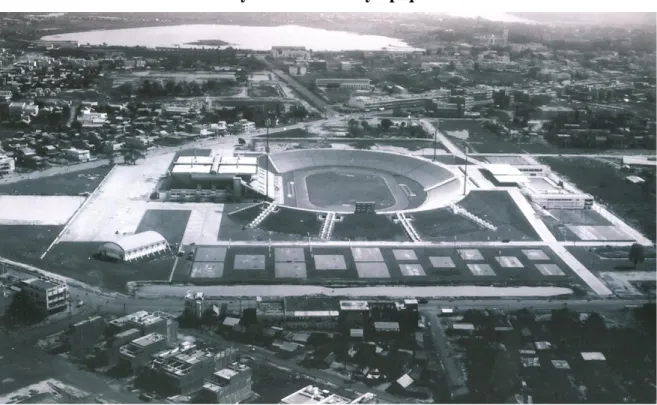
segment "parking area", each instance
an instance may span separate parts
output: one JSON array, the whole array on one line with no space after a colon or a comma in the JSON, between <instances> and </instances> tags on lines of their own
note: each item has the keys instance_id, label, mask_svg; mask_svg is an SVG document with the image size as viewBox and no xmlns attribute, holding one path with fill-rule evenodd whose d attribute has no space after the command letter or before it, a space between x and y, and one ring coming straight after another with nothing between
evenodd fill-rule
<instances>
[{"instance_id":1,"label":"parking area","mask_svg":"<svg viewBox=\"0 0 657 405\"><path fill-rule=\"evenodd\" d=\"M187 254L178 260L172 281L200 284L265 283L310 283L319 284L345 282L356 283L360 281L370 283L401 282L405 284L422 283L458 283L468 284L484 282L489 284L504 283L531 285L581 283L568 266L548 247L515 247L493 248L489 247L462 249L448 248L334 247L311 247L306 246L272 247L264 244L260 246L236 246L228 247L206 246L185 246Z\"/></svg>"}]
</instances>

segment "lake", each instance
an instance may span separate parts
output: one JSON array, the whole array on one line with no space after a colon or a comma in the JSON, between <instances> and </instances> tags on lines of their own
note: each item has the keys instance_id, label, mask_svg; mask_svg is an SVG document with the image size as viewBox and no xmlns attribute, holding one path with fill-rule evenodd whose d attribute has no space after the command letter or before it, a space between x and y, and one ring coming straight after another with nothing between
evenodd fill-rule
<instances>
[{"instance_id":1,"label":"lake","mask_svg":"<svg viewBox=\"0 0 657 405\"><path fill-rule=\"evenodd\" d=\"M376 50L400 48L407 49L411 47L401 40L382 36L364 35L341 31L332 31L291 25L270 27L227 25L180 25L176 26L148 27L125 29L91 31L45 36L41 40L67 40L78 41L80 44L126 46L165 47L200 47L189 44L201 40L222 40L236 48L258 50L271 50L272 46L304 46L315 51Z\"/></svg>"}]
</instances>

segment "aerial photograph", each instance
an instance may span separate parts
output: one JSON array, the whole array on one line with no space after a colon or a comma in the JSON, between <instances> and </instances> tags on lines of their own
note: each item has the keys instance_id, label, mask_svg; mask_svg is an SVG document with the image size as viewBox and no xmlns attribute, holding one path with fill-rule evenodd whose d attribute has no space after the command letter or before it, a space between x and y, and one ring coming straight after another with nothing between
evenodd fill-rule
<instances>
[{"instance_id":1,"label":"aerial photograph","mask_svg":"<svg viewBox=\"0 0 657 405\"><path fill-rule=\"evenodd\" d=\"M383 12L0 12L0 404L207 404L656 403L657 170L656 89L657 12L637 12Z\"/></svg>"}]
</instances>

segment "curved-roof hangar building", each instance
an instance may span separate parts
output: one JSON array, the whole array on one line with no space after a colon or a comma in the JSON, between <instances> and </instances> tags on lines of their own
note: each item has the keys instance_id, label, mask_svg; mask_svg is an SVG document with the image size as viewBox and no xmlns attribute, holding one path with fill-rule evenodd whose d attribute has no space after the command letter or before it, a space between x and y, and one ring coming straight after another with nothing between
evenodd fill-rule
<instances>
[{"instance_id":1,"label":"curved-roof hangar building","mask_svg":"<svg viewBox=\"0 0 657 405\"><path fill-rule=\"evenodd\" d=\"M124 261L130 261L157 254L165 251L169 249L169 245L165 238L157 232L153 231L147 231L139 233L125 236L115 241L105 242L99 247L98 254L102 257Z\"/></svg>"}]
</instances>

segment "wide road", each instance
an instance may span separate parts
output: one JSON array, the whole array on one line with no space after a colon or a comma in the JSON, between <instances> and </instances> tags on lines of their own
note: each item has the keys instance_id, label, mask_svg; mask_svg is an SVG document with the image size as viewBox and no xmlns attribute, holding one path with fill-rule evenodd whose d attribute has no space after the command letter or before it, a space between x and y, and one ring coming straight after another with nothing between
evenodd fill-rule
<instances>
[{"instance_id":1,"label":"wide road","mask_svg":"<svg viewBox=\"0 0 657 405\"><path fill-rule=\"evenodd\" d=\"M324 112L326 117L329 118L339 115L331 106L331 105L314 94L308 89L293 78L281 70L277 69L269 62L265 60L275 75L303 97L316 108L321 111Z\"/></svg>"}]
</instances>

